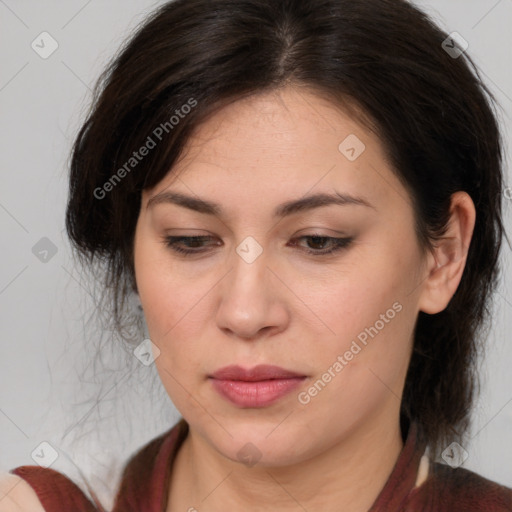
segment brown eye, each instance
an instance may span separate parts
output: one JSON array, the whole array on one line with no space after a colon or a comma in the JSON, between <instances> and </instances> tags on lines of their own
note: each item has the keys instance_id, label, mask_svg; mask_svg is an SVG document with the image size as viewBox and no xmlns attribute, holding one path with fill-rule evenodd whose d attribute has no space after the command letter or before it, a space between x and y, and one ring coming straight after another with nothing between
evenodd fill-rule
<instances>
[{"instance_id":1,"label":"brown eye","mask_svg":"<svg viewBox=\"0 0 512 512\"><path fill-rule=\"evenodd\" d=\"M294 240L301 240L306 239L308 244L307 248L301 249L310 254L320 256L334 253L335 252L347 248L353 240L353 237L339 238L331 237L318 234L312 234L300 237ZM330 246L326 249L322 248L327 244Z\"/></svg>"}]
</instances>

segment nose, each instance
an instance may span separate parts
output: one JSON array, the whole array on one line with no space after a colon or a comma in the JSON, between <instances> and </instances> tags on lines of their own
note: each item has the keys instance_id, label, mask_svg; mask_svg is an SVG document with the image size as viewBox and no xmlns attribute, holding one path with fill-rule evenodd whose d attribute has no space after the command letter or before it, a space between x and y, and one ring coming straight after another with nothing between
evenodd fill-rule
<instances>
[{"instance_id":1,"label":"nose","mask_svg":"<svg viewBox=\"0 0 512 512\"><path fill-rule=\"evenodd\" d=\"M217 289L219 294L216 318L218 327L226 334L232 337L247 340L254 340L273 335L285 330L290 321L289 308L286 298L290 293L277 275L279 273L269 267L268 259L262 254L256 260L249 263L235 253L231 269L220 283Z\"/></svg>"}]
</instances>

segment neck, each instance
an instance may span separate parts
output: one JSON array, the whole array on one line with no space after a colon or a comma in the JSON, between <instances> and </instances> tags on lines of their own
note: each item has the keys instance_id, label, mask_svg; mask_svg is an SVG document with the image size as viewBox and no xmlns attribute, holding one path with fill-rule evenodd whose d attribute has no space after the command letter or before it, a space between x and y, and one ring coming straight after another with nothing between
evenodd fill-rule
<instances>
[{"instance_id":1,"label":"neck","mask_svg":"<svg viewBox=\"0 0 512 512\"><path fill-rule=\"evenodd\" d=\"M181 510L195 512L219 512L227 509L251 512L266 510L322 512L333 512L341 509L345 512L366 512L374 502L387 481L403 447L399 419L395 421L376 421L360 426L327 451L305 461L287 467L249 467L222 456L203 439L191 430L177 454L170 484L171 492L167 511Z\"/></svg>"}]
</instances>

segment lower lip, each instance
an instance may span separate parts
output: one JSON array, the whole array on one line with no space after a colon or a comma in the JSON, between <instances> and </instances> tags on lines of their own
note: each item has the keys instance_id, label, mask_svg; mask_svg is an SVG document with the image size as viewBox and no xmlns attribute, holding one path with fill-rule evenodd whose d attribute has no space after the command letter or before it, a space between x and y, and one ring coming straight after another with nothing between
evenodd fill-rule
<instances>
[{"instance_id":1,"label":"lower lip","mask_svg":"<svg viewBox=\"0 0 512 512\"><path fill-rule=\"evenodd\" d=\"M286 378L252 382L227 380L211 379L214 389L225 398L234 404L240 407L265 407L275 402L289 393L302 383L305 377L299 377L295 378Z\"/></svg>"}]
</instances>

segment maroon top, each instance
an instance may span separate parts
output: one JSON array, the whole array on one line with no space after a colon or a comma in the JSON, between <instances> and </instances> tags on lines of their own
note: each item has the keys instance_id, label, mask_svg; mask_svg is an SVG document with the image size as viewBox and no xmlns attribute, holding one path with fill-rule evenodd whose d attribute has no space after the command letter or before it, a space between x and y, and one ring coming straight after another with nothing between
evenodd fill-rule
<instances>
[{"instance_id":1,"label":"maroon top","mask_svg":"<svg viewBox=\"0 0 512 512\"><path fill-rule=\"evenodd\" d=\"M413 423L408 430L406 442L384 487L368 512L512 512L512 489L498 484L464 468L455 469L443 464L428 462L423 456L426 447L419 440L417 426ZM148 443L131 457L125 467L112 512L165 512L167 505L172 464L177 452L188 432L188 424L182 418L173 428ZM51 469L37 466L21 466L9 471L27 481L35 491L46 512L105 512L99 503L94 504L75 483L61 473Z\"/></svg>"}]
</instances>

